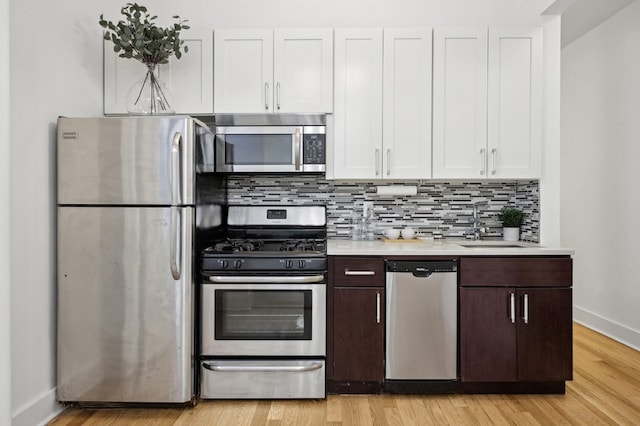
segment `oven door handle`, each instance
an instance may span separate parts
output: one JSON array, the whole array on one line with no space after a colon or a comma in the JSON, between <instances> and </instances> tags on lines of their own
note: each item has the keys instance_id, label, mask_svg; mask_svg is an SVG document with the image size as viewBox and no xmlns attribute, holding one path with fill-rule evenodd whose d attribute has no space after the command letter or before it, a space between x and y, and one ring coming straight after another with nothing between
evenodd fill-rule
<instances>
[{"instance_id":1,"label":"oven door handle","mask_svg":"<svg viewBox=\"0 0 640 426\"><path fill-rule=\"evenodd\" d=\"M323 364L320 362L315 362L308 365L303 365L297 366L293 365L289 366L285 365L278 366L268 365L230 365L212 364L204 362L202 365L206 369L211 371L226 372L305 372L314 371L322 368Z\"/></svg>"},{"instance_id":2,"label":"oven door handle","mask_svg":"<svg viewBox=\"0 0 640 426\"><path fill-rule=\"evenodd\" d=\"M297 276L209 276L208 280L213 283L228 283L233 284L237 283L250 284L256 283L261 284L270 283L287 284L316 283L323 282L325 279L324 275Z\"/></svg>"}]
</instances>

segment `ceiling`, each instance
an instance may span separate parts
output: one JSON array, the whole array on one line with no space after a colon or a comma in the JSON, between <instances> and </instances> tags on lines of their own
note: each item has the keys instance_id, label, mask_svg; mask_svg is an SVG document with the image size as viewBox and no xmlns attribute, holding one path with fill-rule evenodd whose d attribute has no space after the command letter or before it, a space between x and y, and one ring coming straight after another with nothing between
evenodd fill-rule
<instances>
[{"instance_id":1,"label":"ceiling","mask_svg":"<svg viewBox=\"0 0 640 426\"><path fill-rule=\"evenodd\" d=\"M542 13L546 15L561 15L561 46L564 47L568 45L585 34L634 1L635 0L556 0Z\"/></svg>"}]
</instances>

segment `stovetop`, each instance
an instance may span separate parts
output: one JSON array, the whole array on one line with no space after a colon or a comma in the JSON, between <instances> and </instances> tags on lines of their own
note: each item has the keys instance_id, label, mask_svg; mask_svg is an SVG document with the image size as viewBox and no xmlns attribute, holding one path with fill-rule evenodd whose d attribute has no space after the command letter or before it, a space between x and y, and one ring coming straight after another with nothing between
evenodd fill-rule
<instances>
[{"instance_id":1,"label":"stovetop","mask_svg":"<svg viewBox=\"0 0 640 426\"><path fill-rule=\"evenodd\" d=\"M296 272L326 270L326 214L324 206L230 206L229 211L228 226L225 240L213 241L201 252L202 264L202 272L207 273L225 271L241 271L252 272L275 271Z\"/></svg>"},{"instance_id":2,"label":"stovetop","mask_svg":"<svg viewBox=\"0 0 640 426\"><path fill-rule=\"evenodd\" d=\"M227 239L223 241L216 242L203 250L203 256L207 257L231 255L236 256L240 255L255 256L259 256L265 254L270 254L284 252L288 255L303 253L307 255L312 254L324 254L326 250L326 241L321 239L292 239L271 241L259 239Z\"/></svg>"},{"instance_id":3,"label":"stovetop","mask_svg":"<svg viewBox=\"0 0 640 426\"><path fill-rule=\"evenodd\" d=\"M326 270L326 240L291 240L279 241L243 240L226 240L214 244L202 251L202 272L235 271L321 271Z\"/></svg>"}]
</instances>

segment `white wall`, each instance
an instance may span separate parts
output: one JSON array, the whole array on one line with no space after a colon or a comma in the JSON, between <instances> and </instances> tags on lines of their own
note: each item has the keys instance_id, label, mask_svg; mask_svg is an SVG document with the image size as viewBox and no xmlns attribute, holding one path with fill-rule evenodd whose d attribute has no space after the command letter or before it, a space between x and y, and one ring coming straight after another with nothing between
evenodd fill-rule
<instances>
[{"instance_id":1,"label":"white wall","mask_svg":"<svg viewBox=\"0 0 640 426\"><path fill-rule=\"evenodd\" d=\"M577 320L616 339L640 348L640 279L636 267L640 258L640 245L638 239L640 232L640 166L640 28L640 2L635 1L610 19L562 50L562 112L561 237L564 245L575 248L574 275L574 315Z\"/></svg>"},{"instance_id":2,"label":"white wall","mask_svg":"<svg viewBox=\"0 0 640 426\"><path fill-rule=\"evenodd\" d=\"M55 124L57 115L88 116L102 114L102 39L97 20L102 12L111 20L119 19L119 8L126 2L89 2L82 0L11 0L10 21L29 24L12 26L10 30L11 134L11 184L10 213L11 232L11 295L12 413L14 426L38 424L55 413L55 310ZM539 14L550 4L550 0L293 0L186 0L179 2L164 0L149 0L143 3L167 22L174 13L190 20L191 25L205 28L224 27L399 26L470 26L539 25Z\"/></svg>"},{"instance_id":3,"label":"white wall","mask_svg":"<svg viewBox=\"0 0 640 426\"><path fill-rule=\"evenodd\" d=\"M10 325L10 276L9 207L8 202L1 202L0 207L0 425L10 424L11 418L11 400ZM10 154L9 131L9 0L0 0L0 200L9 200L10 189L9 178Z\"/></svg>"}]
</instances>

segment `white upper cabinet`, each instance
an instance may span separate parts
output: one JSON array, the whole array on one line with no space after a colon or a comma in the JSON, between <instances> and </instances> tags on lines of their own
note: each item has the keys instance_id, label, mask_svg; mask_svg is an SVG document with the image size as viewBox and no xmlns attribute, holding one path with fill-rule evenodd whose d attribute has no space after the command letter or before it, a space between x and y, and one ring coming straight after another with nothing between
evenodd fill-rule
<instances>
[{"instance_id":1,"label":"white upper cabinet","mask_svg":"<svg viewBox=\"0 0 640 426\"><path fill-rule=\"evenodd\" d=\"M540 28L493 28L489 30L488 95L488 177L503 178L537 178L541 176L542 106L542 34Z\"/></svg>"},{"instance_id":2,"label":"white upper cabinet","mask_svg":"<svg viewBox=\"0 0 640 426\"><path fill-rule=\"evenodd\" d=\"M487 32L486 28L457 30L435 28L434 34L433 95L433 178L486 177L487 79Z\"/></svg>"},{"instance_id":3,"label":"white upper cabinet","mask_svg":"<svg viewBox=\"0 0 640 426\"><path fill-rule=\"evenodd\" d=\"M361 178L382 177L381 151L382 147L382 51L383 41L381 29L335 29L334 126L333 151L333 177L337 179L346 178Z\"/></svg>"},{"instance_id":4,"label":"white upper cabinet","mask_svg":"<svg viewBox=\"0 0 640 426\"><path fill-rule=\"evenodd\" d=\"M171 57L168 64L159 65L158 77L169 87L173 97L173 108L176 113L193 114L211 114L213 110L213 36L212 31L199 31L192 28L183 33L182 39L190 51L183 54L180 60ZM109 115L127 114L126 100L128 91L137 80L144 76L146 69L142 63L136 60L119 57L113 50L113 42L104 40L104 114Z\"/></svg>"},{"instance_id":5,"label":"white upper cabinet","mask_svg":"<svg viewBox=\"0 0 640 426\"><path fill-rule=\"evenodd\" d=\"M384 29L383 108L383 177L395 179L426 179L431 177L431 124L432 74L432 30L428 28Z\"/></svg>"},{"instance_id":6,"label":"white upper cabinet","mask_svg":"<svg viewBox=\"0 0 640 426\"><path fill-rule=\"evenodd\" d=\"M284 30L276 29L274 33L274 80L275 90L274 99L276 112L332 112L333 108L333 29L288 29Z\"/></svg>"},{"instance_id":7,"label":"white upper cabinet","mask_svg":"<svg viewBox=\"0 0 640 426\"><path fill-rule=\"evenodd\" d=\"M335 29L335 91L333 157L333 179L414 179L429 178L431 174L431 62L432 52L431 29L426 28L384 29Z\"/></svg>"},{"instance_id":8,"label":"white upper cabinet","mask_svg":"<svg viewBox=\"0 0 640 426\"><path fill-rule=\"evenodd\" d=\"M216 113L243 113L272 111L273 75L273 31L269 29L248 29L244 30L215 30L214 35L214 109Z\"/></svg>"},{"instance_id":9,"label":"white upper cabinet","mask_svg":"<svg viewBox=\"0 0 640 426\"><path fill-rule=\"evenodd\" d=\"M333 29L314 28L316 29L266 29L248 30L224 29L215 31L214 42L214 108L216 113L314 113L331 112L333 100Z\"/></svg>"},{"instance_id":10,"label":"white upper cabinet","mask_svg":"<svg viewBox=\"0 0 640 426\"><path fill-rule=\"evenodd\" d=\"M436 29L434 33L433 156L433 178L536 178L540 176L541 153L541 85L542 37L540 28L466 29Z\"/></svg>"}]
</instances>

